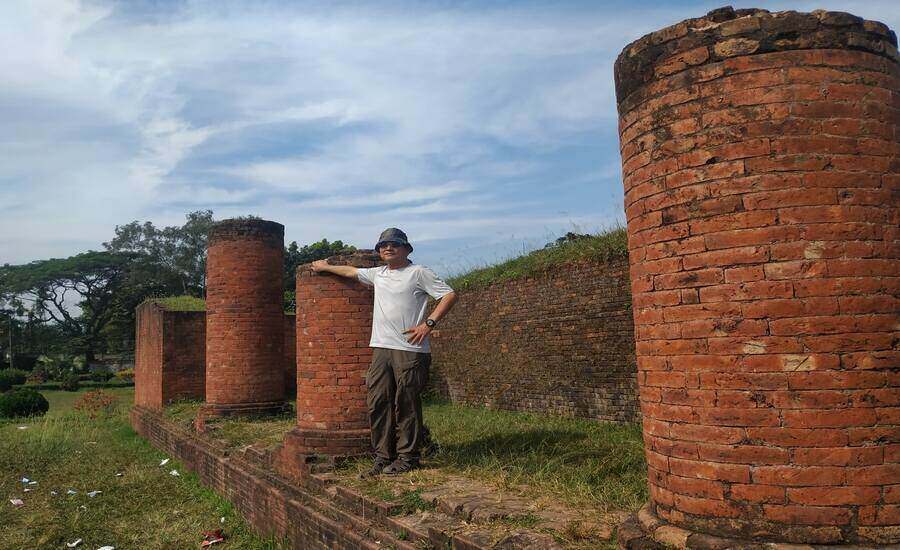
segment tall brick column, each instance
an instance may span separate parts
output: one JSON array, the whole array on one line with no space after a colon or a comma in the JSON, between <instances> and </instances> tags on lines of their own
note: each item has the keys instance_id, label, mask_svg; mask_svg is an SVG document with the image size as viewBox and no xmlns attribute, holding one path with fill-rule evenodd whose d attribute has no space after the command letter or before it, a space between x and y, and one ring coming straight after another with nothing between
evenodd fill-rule
<instances>
[{"instance_id":1,"label":"tall brick column","mask_svg":"<svg viewBox=\"0 0 900 550\"><path fill-rule=\"evenodd\" d=\"M764 541L883 544L900 541L900 355L897 350L900 279L900 159L900 77L895 34L882 24L839 12L782 13L724 8L647 35L625 48L615 65L642 412L652 502L640 515L644 535L689 547L710 544L710 535Z\"/></svg>"},{"instance_id":2,"label":"tall brick column","mask_svg":"<svg viewBox=\"0 0 900 550\"><path fill-rule=\"evenodd\" d=\"M269 413L282 409L284 400L283 357L284 334L283 291L283 225L274 222L255 219L232 219L217 223L210 232L207 263L206 400L204 413L216 415Z\"/></svg>"},{"instance_id":3,"label":"tall brick column","mask_svg":"<svg viewBox=\"0 0 900 550\"><path fill-rule=\"evenodd\" d=\"M297 326L296 334L297 352L297 427L286 436L284 448L288 460L301 471L309 463L324 460L330 463L339 458L364 455L370 452L370 433L367 414L365 374L371 359L370 339L374 297L372 289L355 280L334 275L313 273L308 264L298 267L296 276ZM335 256L328 259L331 265L349 265L362 268L379 266L379 257L371 250L361 250L351 254Z\"/></svg>"}]
</instances>

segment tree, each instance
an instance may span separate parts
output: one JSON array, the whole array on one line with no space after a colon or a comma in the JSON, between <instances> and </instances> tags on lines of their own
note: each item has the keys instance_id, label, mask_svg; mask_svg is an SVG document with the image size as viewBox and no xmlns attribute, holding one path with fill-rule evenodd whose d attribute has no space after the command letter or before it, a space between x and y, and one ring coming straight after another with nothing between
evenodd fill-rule
<instances>
[{"instance_id":1,"label":"tree","mask_svg":"<svg viewBox=\"0 0 900 550\"><path fill-rule=\"evenodd\" d=\"M169 226L159 230L150 222L135 221L122 226L116 226L114 239L103 244L106 250L112 252L125 252L137 254L141 275L139 279L143 285L164 289L162 294L180 294L198 296L204 296L206 256L209 231L214 222L211 209L187 213L186 222L183 226Z\"/></svg>"},{"instance_id":2,"label":"tree","mask_svg":"<svg viewBox=\"0 0 900 550\"><path fill-rule=\"evenodd\" d=\"M341 240L330 242L325 238L321 241L299 247L296 241L292 241L285 249L284 260L284 311L296 311L295 273L298 266L320 259L324 259L337 254L352 252L356 250L355 246L343 244Z\"/></svg>"},{"instance_id":3,"label":"tree","mask_svg":"<svg viewBox=\"0 0 900 550\"><path fill-rule=\"evenodd\" d=\"M72 351L83 354L87 363L92 361L97 350L102 347L102 332L121 307L121 290L127 281L135 258L135 253L119 253L91 251L62 259L41 260L18 266L4 266L0 277L3 287L1 292L25 305L30 319L43 323L54 322L67 338Z\"/></svg>"},{"instance_id":4,"label":"tree","mask_svg":"<svg viewBox=\"0 0 900 550\"><path fill-rule=\"evenodd\" d=\"M356 247L350 245L346 245L340 240L330 242L324 238L320 241L299 247L294 240L285 250L284 269L285 289L293 289L295 285L295 273L298 266L317 260L327 258L334 255L356 251Z\"/></svg>"}]
</instances>

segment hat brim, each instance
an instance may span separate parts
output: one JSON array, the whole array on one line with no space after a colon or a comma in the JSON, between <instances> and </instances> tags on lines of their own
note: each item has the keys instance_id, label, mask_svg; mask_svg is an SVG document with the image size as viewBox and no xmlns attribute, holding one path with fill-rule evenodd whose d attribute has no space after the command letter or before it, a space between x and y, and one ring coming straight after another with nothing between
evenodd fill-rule
<instances>
[{"instance_id":1,"label":"hat brim","mask_svg":"<svg viewBox=\"0 0 900 550\"><path fill-rule=\"evenodd\" d=\"M405 246L409 248L410 252L414 251L412 245L407 242L392 240L386 240L380 241L375 245L375 251L379 251L379 250L384 244L389 243L397 244Z\"/></svg>"}]
</instances>

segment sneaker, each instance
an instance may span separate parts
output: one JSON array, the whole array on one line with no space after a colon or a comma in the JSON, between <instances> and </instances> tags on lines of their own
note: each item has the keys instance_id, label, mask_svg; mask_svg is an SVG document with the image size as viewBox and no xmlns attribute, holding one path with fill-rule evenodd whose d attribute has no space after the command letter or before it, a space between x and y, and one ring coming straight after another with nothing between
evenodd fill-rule
<instances>
[{"instance_id":1,"label":"sneaker","mask_svg":"<svg viewBox=\"0 0 900 550\"><path fill-rule=\"evenodd\" d=\"M383 473L383 472L391 463L389 459L376 458L373 463L372 467L366 472L359 475L361 479L376 477Z\"/></svg>"},{"instance_id":2,"label":"sneaker","mask_svg":"<svg viewBox=\"0 0 900 550\"><path fill-rule=\"evenodd\" d=\"M432 438L430 429L426 426L423 426L423 433L422 431L423 440L421 452L423 458L429 458L434 456L440 452L440 445Z\"/></svg>"},{"instance_id":3,"label":"sneaker","mask_svg":"<svg viewBox=\"0 0 900 550\"><path fill-rule=\"evenodd\" d=\"M383 469L382 473L386 475L396 475L403 474L418 468L419 464L418 460L414 459L401 457Z\"/></svg>"}]
</instances>

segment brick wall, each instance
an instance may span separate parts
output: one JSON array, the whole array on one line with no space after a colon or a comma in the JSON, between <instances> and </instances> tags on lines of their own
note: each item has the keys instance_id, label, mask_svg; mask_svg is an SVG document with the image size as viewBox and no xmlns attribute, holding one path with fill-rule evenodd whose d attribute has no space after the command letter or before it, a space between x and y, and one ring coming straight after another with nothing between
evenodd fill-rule
<instances>
[{"instance_id":1,"label":"brick wall","mask_svg":"<svg viewBox=\"0 0 900 550\"><path fill-rule=\"evenodd\" d=\"M900 542L900 356L897 349L900 236L898 155L900 80L895 34L882 24L832 12L770 14L762 11L722 9L648 35L625 48L615 64L642 413L652 502L657 516L686 529L720 535L795 542Z\"/></svg>"},{"instance_id":2,"label":"brick wall","mask_svg":"<svg viewBox=\"0 0 900 550\"><path fill-rule=\"evenodd\" d=\"M154 302L145 302L136 309L135 404L159 409L166 404L181 399L205 399L205 312L168 311Z\"/></svg>"},{"instance_id":3,"label":"brick wall","mask_svg":"<svg viewBox=\"0 0 900 550\"><path fill-rule=\"evenodd\" d=\"M615 421L633 421L638 419L635 372L634 335L630 304L628 266L626 260L615 260L608 263L589 262L561 266L541 275L499 282L482 289L459 292L459 302L431 336L433 360L432 386L453 401L504 409L551 413Z\"/></svg>"}]
</instances>

